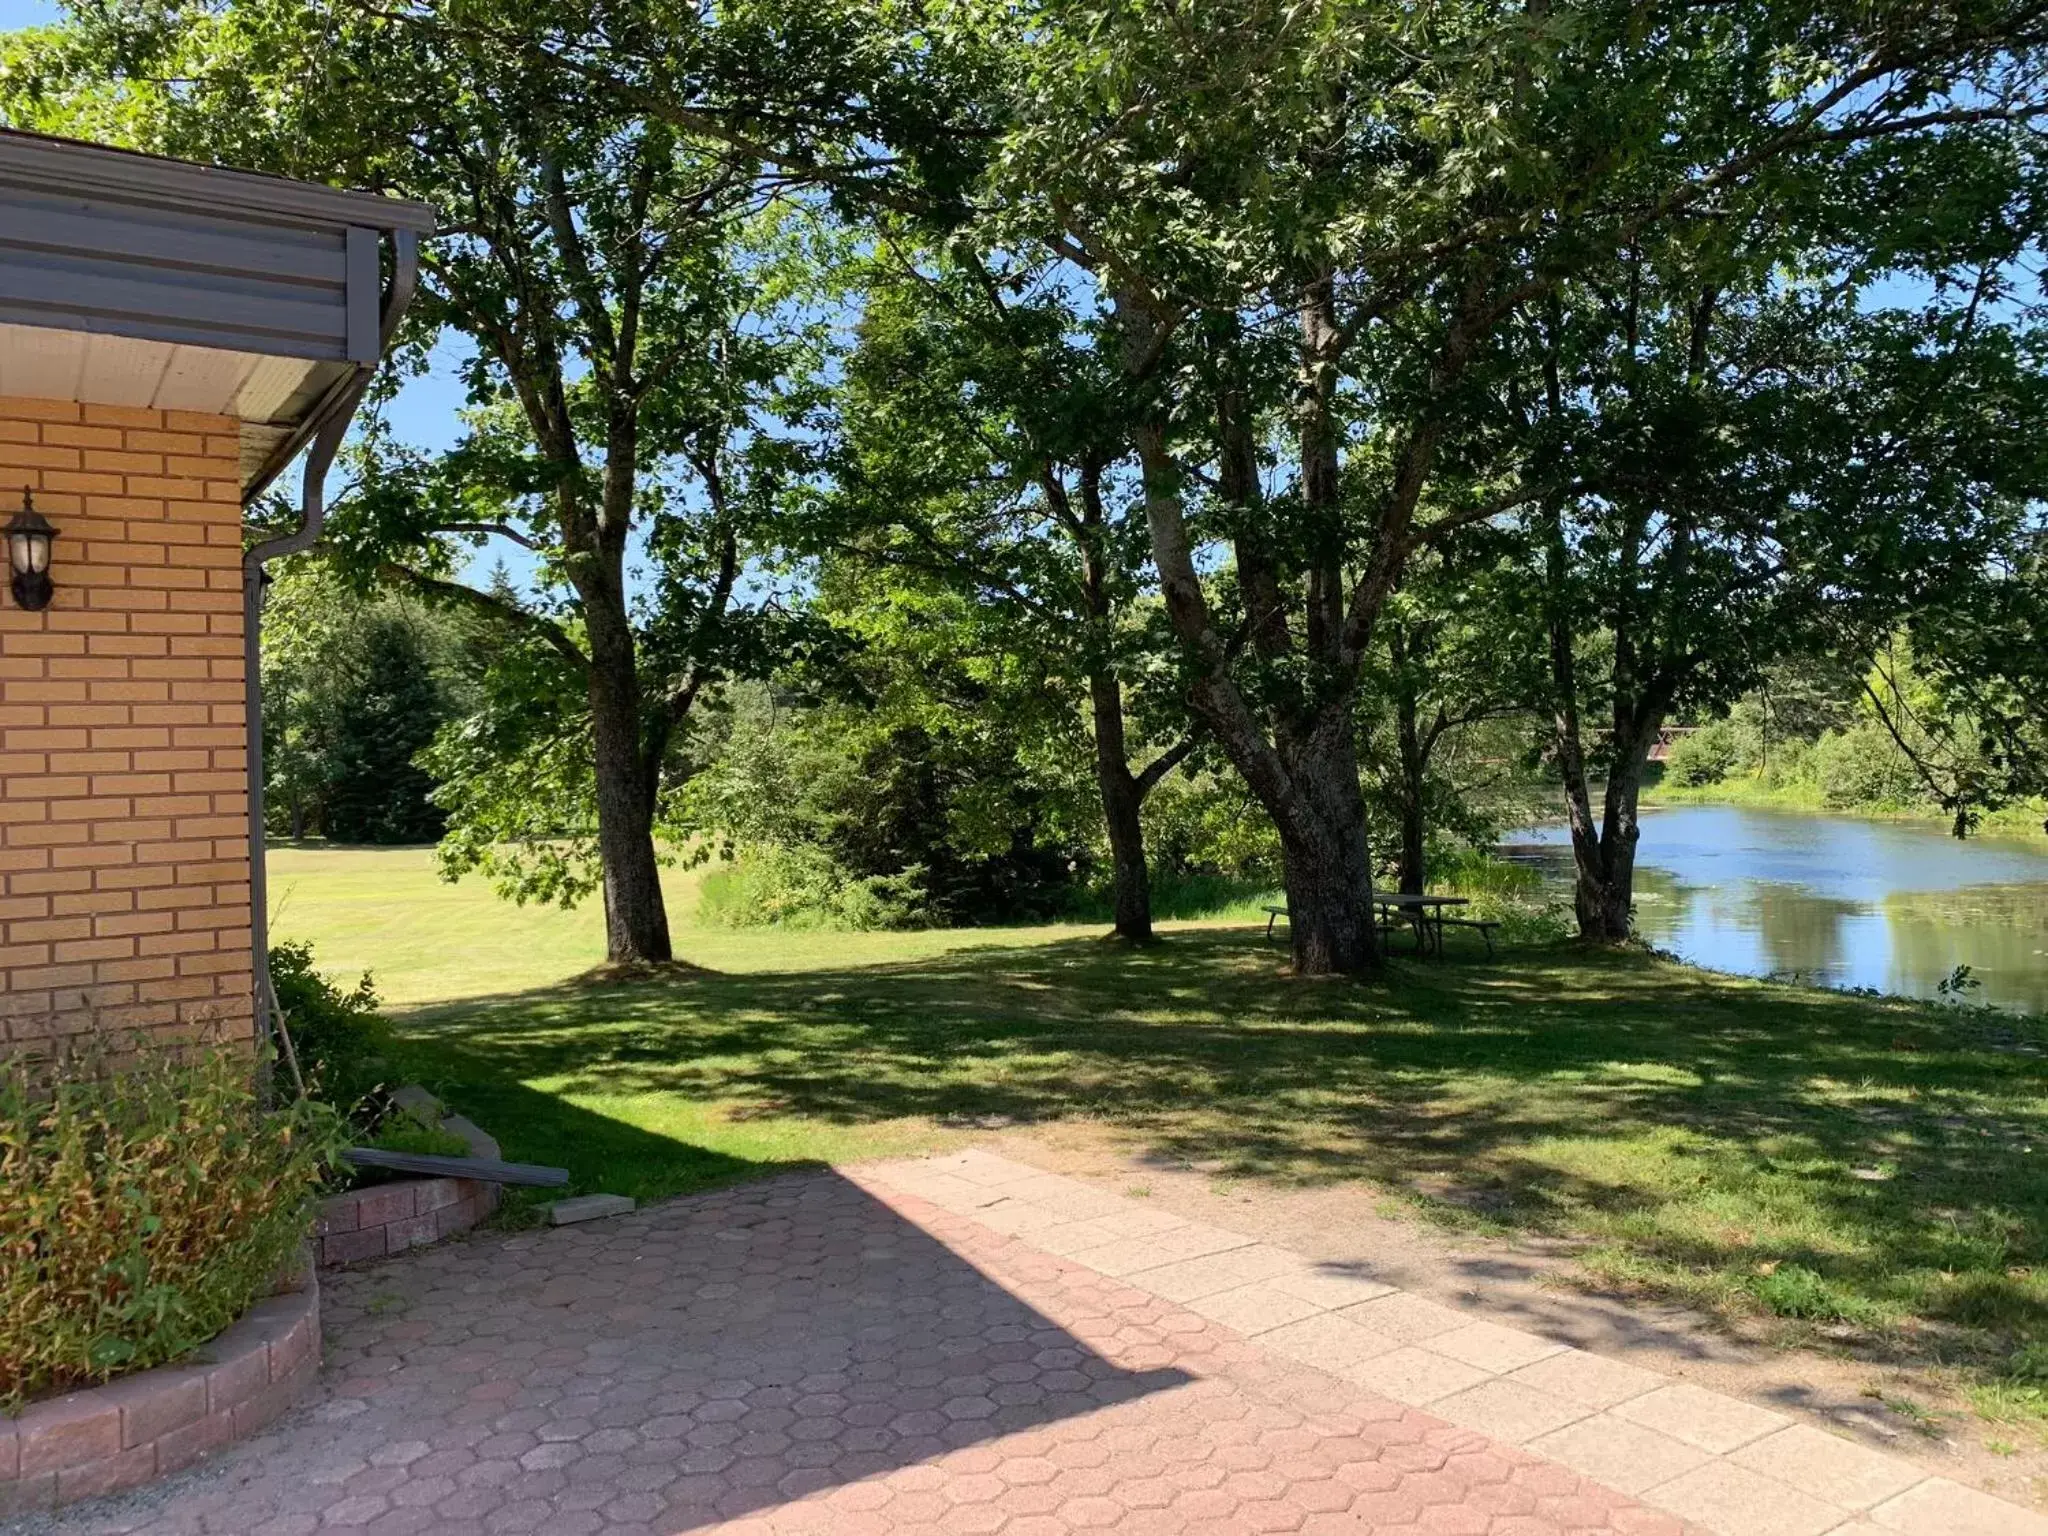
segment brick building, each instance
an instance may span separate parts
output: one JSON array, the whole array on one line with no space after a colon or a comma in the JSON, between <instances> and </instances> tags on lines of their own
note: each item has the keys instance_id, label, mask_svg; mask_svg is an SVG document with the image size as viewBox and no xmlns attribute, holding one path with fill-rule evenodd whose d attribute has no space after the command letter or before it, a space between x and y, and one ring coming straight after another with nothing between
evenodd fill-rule
<instances>
[{"instance_id":1,"label":"brick building","mask_svg":"<svg viewBox=\"0 0 2048 1536\"><path fill-rule=\"evenodd\" d=\"M320 522L320 481L411 290L417 236L432 229L427 209L395 200L0 131L0 526L10 526L8 588L0 591L0 1052L42 1049L91 1029L211 1030L246 1041L263 1027L260 766L252 749L254 627L265 561L310 543ZM306 466L296 529L245 550L244 509L297 460Z\"/></svg>"}]
</instances>

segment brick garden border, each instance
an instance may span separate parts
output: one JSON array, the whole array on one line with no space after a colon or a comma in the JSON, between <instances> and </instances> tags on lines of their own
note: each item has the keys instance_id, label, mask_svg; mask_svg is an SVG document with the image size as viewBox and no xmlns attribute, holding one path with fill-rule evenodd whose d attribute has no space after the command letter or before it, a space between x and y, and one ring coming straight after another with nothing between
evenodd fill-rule
<instances>
[{"instance_id":1,"label":"brick garden border","mask_svg":"<svg viewBox=\"0 0 2048 1536\"><path fill-rule=\"evenodd\" d=\"M184 1468L221 1448L254 1435L283 1414L317 1375L321 1359L318 1280L308 1267L298 1290L266 1298L197 1352L193 1362L139 1372L104 1385L33 1403L17 1419L0 1415L0 1517L48 1510L79 1500L131 1488Z\"/></svg>"},{"instance_id":2,"label":"brick garden border","mask_svg":"<svg viewBox=\"0 0 2048 1536\"><path fill-rule=\"evenodd\" d=\"M322 1268L394 1255L471 1228L495 1210L501 1189L493 1183L461 1178L433 1177L394 1180L327 1197L321 1204L314 1237L316 1262ZM442 1115L439 1126L467 1142L471 1156L497 1160L501 1152L495 1140L462 1116ZM393 1097L415 1106L439 1105L421 1089L404 1088Z\"/></svg>"},{"instance_id":3,"label":"brick garden border","mask_svg":"<svg viewBox=\"0 0 2048 1536\"><path fill-rule=\"evenodd\" d=\"M424 1178L399 1180L324 1198L314 1233L318 1266L330 1267L397 1254L472 1227L496 1209L498 1186L470 1179Z\"/></svg>"}]
</instances>

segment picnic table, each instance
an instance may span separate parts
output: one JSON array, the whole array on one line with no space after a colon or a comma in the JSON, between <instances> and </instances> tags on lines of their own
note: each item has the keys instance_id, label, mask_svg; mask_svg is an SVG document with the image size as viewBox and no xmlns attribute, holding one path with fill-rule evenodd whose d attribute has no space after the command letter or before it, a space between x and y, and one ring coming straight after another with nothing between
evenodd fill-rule
<instances>
[{"instance_id":1,"label":"picnic table","mask_svg":"<svg viewBox=\"0 0 2048 1536\"><path fill-rule=\"evenodd\" d=\"M1417 952L1442 956L1446 908L1469 905L1469 898L1411 893L1376 893L1373 899L1385 929L1405 920L1416 934Z\"/></svg>"},{"instance_id":2,"label":"picnic table","mask_svg":"<svg viewBox=\"0 0 2048 1536\"><path fill-rule=\"evenodd\" d=\"M1382 932L1404 923L1411 927L1416 936L1418 953L1442 956L1444 931L1446 924L1477 929L1486 941L1489 957L1493 952L1493 932L1498 923L1448 917L1445 909L1469 905L1469 897L1390 892L1375 893L1373 900ZM1285 906L1267 906L1264 910L1268 913L1267 938L1272 939L1275 923L1281 918L1292 918Z\"/></svg>"}]
</instances>

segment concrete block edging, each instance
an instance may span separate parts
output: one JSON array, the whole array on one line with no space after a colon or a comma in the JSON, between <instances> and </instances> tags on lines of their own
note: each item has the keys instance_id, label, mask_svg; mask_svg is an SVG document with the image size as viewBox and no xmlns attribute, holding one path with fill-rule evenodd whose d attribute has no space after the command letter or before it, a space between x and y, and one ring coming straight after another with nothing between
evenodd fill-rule
<instances>
[{"instance_id":1,"label":"concrete block edging","mask_svg":"<svg viewBox=\"0 0 2048 1536\"><path fill-rule=\"evenodd\" d=\"M434 1242L477 1225L495 1210L501 1192L496 1184L463 1178L424 1177L398 1179L328 1196L321 1202L314 1232L316 1263L323 1268L379 1259ZM424 1090L411 1087L399 1089L393 1097L408 1107L432 1106L441 1127L467 1141L472 1156L496 1160L501 1154L496 1141L464 1117L440 1114L438 1104Z\"/></svg>"},{"instance_id":2,"label":"concrete block edging","mask_svg":"<svg viewBox=\"0 0 2048 1536\"><path fill-rule=\"evenodd\" d=\"M129 1489L173 1473L264 1429L290 1407L318 1373L321 1355L318 1280L308 1265L296 1290L267 1297L185 1362L143 1371L98 1386L31 1403L18 1418L0 1417L0 1518L53 1509L87 1498Z\"/></svg>"}]
</instances>

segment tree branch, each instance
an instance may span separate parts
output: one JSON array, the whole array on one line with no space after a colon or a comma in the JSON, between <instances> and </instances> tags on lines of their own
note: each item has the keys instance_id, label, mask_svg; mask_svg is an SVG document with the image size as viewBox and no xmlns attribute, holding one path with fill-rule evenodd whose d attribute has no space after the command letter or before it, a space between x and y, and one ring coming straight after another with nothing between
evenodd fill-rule
<instances>
[{"instance_id":1,"label":"tree branch","mask_svg":"<svg viewBox=\"0 0 2048 1536\"><path fill-rule=\"evenodd\" d=\"M1189 735L1182 738L1135 776L1135 783L1140 801L1148 796L1152 789L1187 758L1196 745L1196 737Z\"/></svg>"},{"instance_id":2,"label":"tree branch","mask_svg":"<svg viewBox=\"0 0 2048 1536\"><path fill-rule=\"evenodd\" d=\"M461 522L438 524L426 531L433 533L480 534L502 537L530 551L539 552L542 546L535 540L509 525L499 522Z\"/></svg>"},{"instance_id":3,"label":"tree branch","mask_svg":"<svg viewBox=\"0 0 2048 1536\"><path fill-rule=\"evenodd\" d=\"M378 568L380 576L407 586L427 597L466 606L488 614L541 639L579 670L587 670L590 664L588 658L564 629L553 621L500 599L489 593L460 583L443 580L395 562L382 562Z\"/></svg>"}]
</instances>

